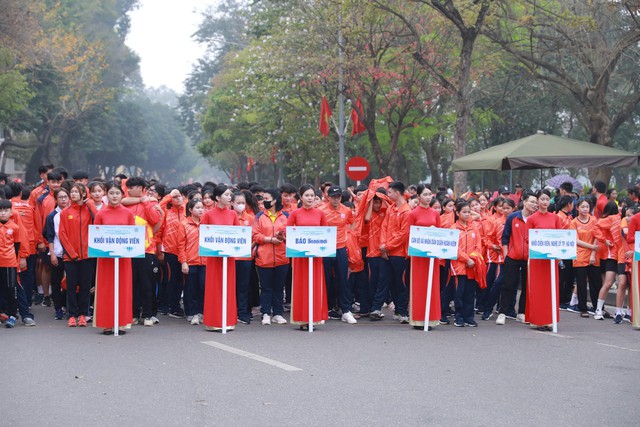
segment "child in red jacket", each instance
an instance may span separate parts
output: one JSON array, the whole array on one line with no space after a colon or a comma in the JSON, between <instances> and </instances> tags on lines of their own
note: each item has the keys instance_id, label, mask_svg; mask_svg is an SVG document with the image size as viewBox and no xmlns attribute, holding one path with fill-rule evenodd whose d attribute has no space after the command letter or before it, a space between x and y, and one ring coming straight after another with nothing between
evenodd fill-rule
<instances>
[{"instance_id":1,"label":"child in red jacket","mask_svg":"<svg viewBox=\"0 0 640 427\"><path fill-rule=\"evenodd\" d=\"M455 302L455 327L461 327L468 326L477 327L477 323L474 319L474 302L477 283L474 278L478 275L475 270L484 263L482 256L482 239L481 234L471 220L471 212L468 202L459 202L456 206L456 221L450 228L460 230L457 259L451 261L452 274L455 278L456 287Z\"/></svg>"}]
</instances>

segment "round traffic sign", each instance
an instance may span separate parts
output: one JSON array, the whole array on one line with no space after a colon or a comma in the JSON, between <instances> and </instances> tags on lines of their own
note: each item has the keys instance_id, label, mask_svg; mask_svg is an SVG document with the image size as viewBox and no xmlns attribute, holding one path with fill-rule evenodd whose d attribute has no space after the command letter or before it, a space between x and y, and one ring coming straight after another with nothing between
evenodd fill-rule
<instances>
[{"instance_id":1,"label":"round traffic sign","mask_svg":"<svg viewBox=\"0 0 640 427\"><path fill-rule=\"evenodd\" d=\"M348 177L355 181L359 181L363 180L369 176L370 170L370 164L365 158L361 157L352 157L346 164L346 173Z\"/></svg>"}]
</instances>

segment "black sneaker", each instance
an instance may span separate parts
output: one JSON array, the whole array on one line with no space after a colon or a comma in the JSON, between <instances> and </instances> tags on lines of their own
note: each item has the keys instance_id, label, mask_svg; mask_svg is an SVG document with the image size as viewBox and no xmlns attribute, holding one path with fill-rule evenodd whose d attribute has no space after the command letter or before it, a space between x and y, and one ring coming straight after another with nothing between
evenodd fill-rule
<instances>
[{"instance_id":1,"label":"black sneaker","mask_svg":"<svg viewBox=\"0 0 640 427\"><path fill-rule=\"evenodd\" d=\"M171 312L169 315L169 317L180 319L185 318L185 314L183 310L176 310L178 311Z\"/></svg>"},{"instance_id":2,"label":"black sneaker","mask_svg":"<svg viewBox=\"0 0 640 427\"><path fill-rule=\"evenodd\" d=\"M484 321L486 321L490 320L493 315L493 311L483 312L481 319Z\"/></svg>"},{"instance_id":3,"label":"black sneaker","mask_svg":"<svg viewBox=\"0 0 640 427\"><path fill-rule=\"evenodd\" d=\"M616 315L614 319L614 324L621 324L623 320L623 316L620 314L616 314Z\"/></svg>"},{"instance_id":4,"label":"black sneaker","mask_svg":"<svg viewBox=\"0 0 640 427\"><path fill-rule=\"evenodd\" d=\"M251 323L251 319L248 317L239 317L238 320L238 322L243 324L248 325Z\"/></svg>"},{"instance_id":5,"label":"black sneaker","mask_svg":"<svg viewBox=\"0 0 640 427\"><path fill-rule=\"evenodd\" d=\"M50 296L49 298L48 296L43 298L42 306L49 307L51 307L52 306L52 302Z\"/></svg>"},{"instance_id":6,"label":"black sneaker","mask_svg":"<svg viewBox=\"0 0 640 427\"><path fill-rule=\"evenodd\" d=\"M462 321L455 320L457 321L454 322L454 326L457 327L464 327L465 325L466 324Z\"/></svg>"},{"instance_id":7,"label":"black sneaker","mask_svg":"<svg viewBox=\"0 0 640 427\"><path fill-rule=\"evenodd\" d=\"M440 325L448 325L450 324L450 320L448 318L444 317L440 319L439 322Z\"/></svg>"},{"instance_id":8,"label":"black sneaker","mask_svg":"<svg viewBox=\"0 0 640 427\"><path fill-rule=\"evenodd\" d=\"M330 310L328 314L329 319L334 320L341 320L342 316L342 315L335 310Z\"/></svg>"},{"instance_id":9,"label":"black sneaker","mask_svg":"<svg viewBox=\"0 0 640 427\"><path fill-rule=\"evenodd\" d=\"M470 320L472 321L466 322L465 321L464 326L471 327L477 327L478 325L478 323L474 320Z\"/></svg>"}]
</instances>

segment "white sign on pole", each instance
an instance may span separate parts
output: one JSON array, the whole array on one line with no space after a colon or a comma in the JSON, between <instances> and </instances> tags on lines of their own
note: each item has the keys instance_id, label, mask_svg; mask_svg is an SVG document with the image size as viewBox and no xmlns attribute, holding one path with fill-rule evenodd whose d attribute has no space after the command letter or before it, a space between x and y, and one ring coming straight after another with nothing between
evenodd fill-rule
<instances>
[{"instance_id":1,"label":"white sign on pole","mask_svg":"<svg viewBox=\"0 0 640 427\"><path fill-rule=\"evenodd\" d=\"M88 256L94 258L114 258L114 305L113 309L114 313L114 326L113 328L114 336L119 336L119 293L120 289L119 278L119 258L145 258L145 228L140 226L120 225L89 225L88 246Z\"/></svg>"},{"instance_id":2,"label":"white sign on pole","mask_svg":"<svg viewBox=\"0 0 640 427\"><path fill-rule=\"evenodd\" d=\"M558 229L531 229L529 232L529 259L575 259L577 255L577 235L576 230Z\"/></svg>"},{"instance_id":3,"label":"white sign on pole","mask_svg":"<svg viewBox=\"0 0 640 427\"><path fill-rule=\"evenodd\" d=\"M115 225L89 225L88 246L88 256L92 258L143 258L145 255L145 228L141 226Z\"/></svg>"},{"instance_id":4,"label":"white sign on pole","mask_svg":"<svg viewBox=\"0 0 640 427\"><path fill-rule=\"evenodd\" d=\"M220 225L202 224L199 228L199 255L203 257L227 257L246 258L251 257L252 228L245 226L236 226Z\"/></svg>"},{"instance_id":5,"label":"white sign on pole","mask_svg":"<svg viewBox=\"0 0 640 427\"><path fill-rule=\"evenodd\" d=\"M306 257L336 257L337 235L337 227L333 226L288 226L286 229L286 256L295 258Z\"/></svg>"},{"instance_id":6,"label":"white sign on pole","mask_svg":"<svg viewBox=\"0 0 640 427\"><path fill-rule=\"evenodd\" d=\"M457 259L458 244L459 238L459 230L442 228L417 226L411 226L410 231L408 251L408 256L424 257L444 259Z\"/></svg>"},{"instance_id":7,"label":"white sign on pole","mask_svg":"<svg viewBox=\"0 0 640 427\"><path fill-rule=\"evenodd\" d=\"M313 266L313 257L336 257L337 235L337 227L333 226L288 226L286 229L286 256L296 258L309 258L308 271L308 297L309 333L313 332L313 294L314 288L313 277L314 273Z\"/></svg>"}]
</instances>

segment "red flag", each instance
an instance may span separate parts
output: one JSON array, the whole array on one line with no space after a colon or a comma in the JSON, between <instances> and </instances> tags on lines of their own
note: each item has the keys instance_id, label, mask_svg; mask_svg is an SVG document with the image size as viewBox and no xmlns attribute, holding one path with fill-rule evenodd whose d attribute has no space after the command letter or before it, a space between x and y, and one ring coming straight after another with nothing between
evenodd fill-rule
<instances>
[{"instance_id":1,"label":"red flag","mask_svg":"<svg viewBox=\"0 0 640 427\"><path fill-rule=\"evenodd\" d=\"M250 172L251 168L254 167L255 163L255 161L253 157L247 157L247 166L246 168L247 172Z\"/></svg>"},{"instance_id":2,"label":"red flag","mask_svg":"<svg viewBox=\"0 0 640 427\"><path fill-rule=\"evenodd\" d=\"M330 129L329 123L329 119L332 115L332 111L327 101L325 96L323 96L321 106L319 126L319 130L321 134L325 137L329 135Z\"/></svg>"},{"instance_id":3,"label":"red flag","mask_svg":"<svg viewBox=\"0 0 640 427\"><path fill-rule=\"evenodd\" d=\"M361 102L360 98L358 98L355 105L352 109L351 115L352 125L353 123L352 129L351 136L353 136L363 132L366 130L366 126L360 121L359 114L364 116L363 106Z\"/></svg>"}]
</instances>

